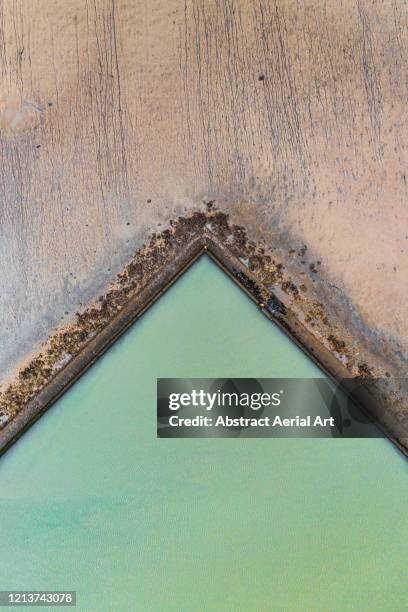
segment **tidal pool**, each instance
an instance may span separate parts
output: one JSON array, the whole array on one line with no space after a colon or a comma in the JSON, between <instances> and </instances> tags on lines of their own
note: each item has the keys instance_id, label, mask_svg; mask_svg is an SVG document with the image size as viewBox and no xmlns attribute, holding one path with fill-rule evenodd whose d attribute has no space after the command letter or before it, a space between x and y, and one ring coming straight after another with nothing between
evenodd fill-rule
<instances>
[{"instance_id":1,"label":"tidal pool","mask_svg":"<svg viewBox=\"0 0 408 612\"><path fill-rule=\"evenodd\" d=\"M323 374L282 332L258 312L257 307L206 257L201 258L0 460L0 590L77 590L77 610L102 612L153 611L291 611L406 610L408 606L407 570L408 560L408 463L386 439L157 439L156 434L156 378L166 377L315 377Z\"/></svg>"}]
</instances>

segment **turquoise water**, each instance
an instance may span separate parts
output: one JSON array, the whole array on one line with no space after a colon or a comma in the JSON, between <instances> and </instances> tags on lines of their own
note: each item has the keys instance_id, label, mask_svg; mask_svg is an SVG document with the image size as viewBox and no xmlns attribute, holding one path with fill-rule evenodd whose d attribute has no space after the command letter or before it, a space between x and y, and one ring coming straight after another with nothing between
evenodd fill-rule
<instances>
[{"instance_id":1,"label":"turquoise water","mask_svg":"<svg viewBox=\"0 0 408 612\"><path fill-rule=\"evenodd\" d=\"M79 611L220 611L297 610L318 611L407 610L408 519L408 464L387 440L271 439L156 439L156 377L227 377L318 376L319 371L208 258L201 258L65 396L0 459L0 542L1 546L0 589L76 589Z\"/></svg>"}]
</instances>

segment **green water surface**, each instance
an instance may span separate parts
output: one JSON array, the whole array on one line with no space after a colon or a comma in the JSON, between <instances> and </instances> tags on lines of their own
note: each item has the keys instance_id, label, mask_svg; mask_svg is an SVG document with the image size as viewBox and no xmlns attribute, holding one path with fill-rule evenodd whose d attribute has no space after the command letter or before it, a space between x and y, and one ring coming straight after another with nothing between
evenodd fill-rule
<instances>
[{"instance_id":1,"label":"green water surface","mask_svg":"<svg viewBox=\"0 0 408 612\"><path fill-rule=\"evenodd\" d=\"M408 463L386 439L156 439L156 377L313 377L321 375L311 361L262 315L243 293L206 256L197 263L127 332L90 371L0 459L0 590L22 589L77 590L77 610L102 612L153 611L321 611L376 610L402 611L408 609Z\"/></svg>"}]
</instances>

